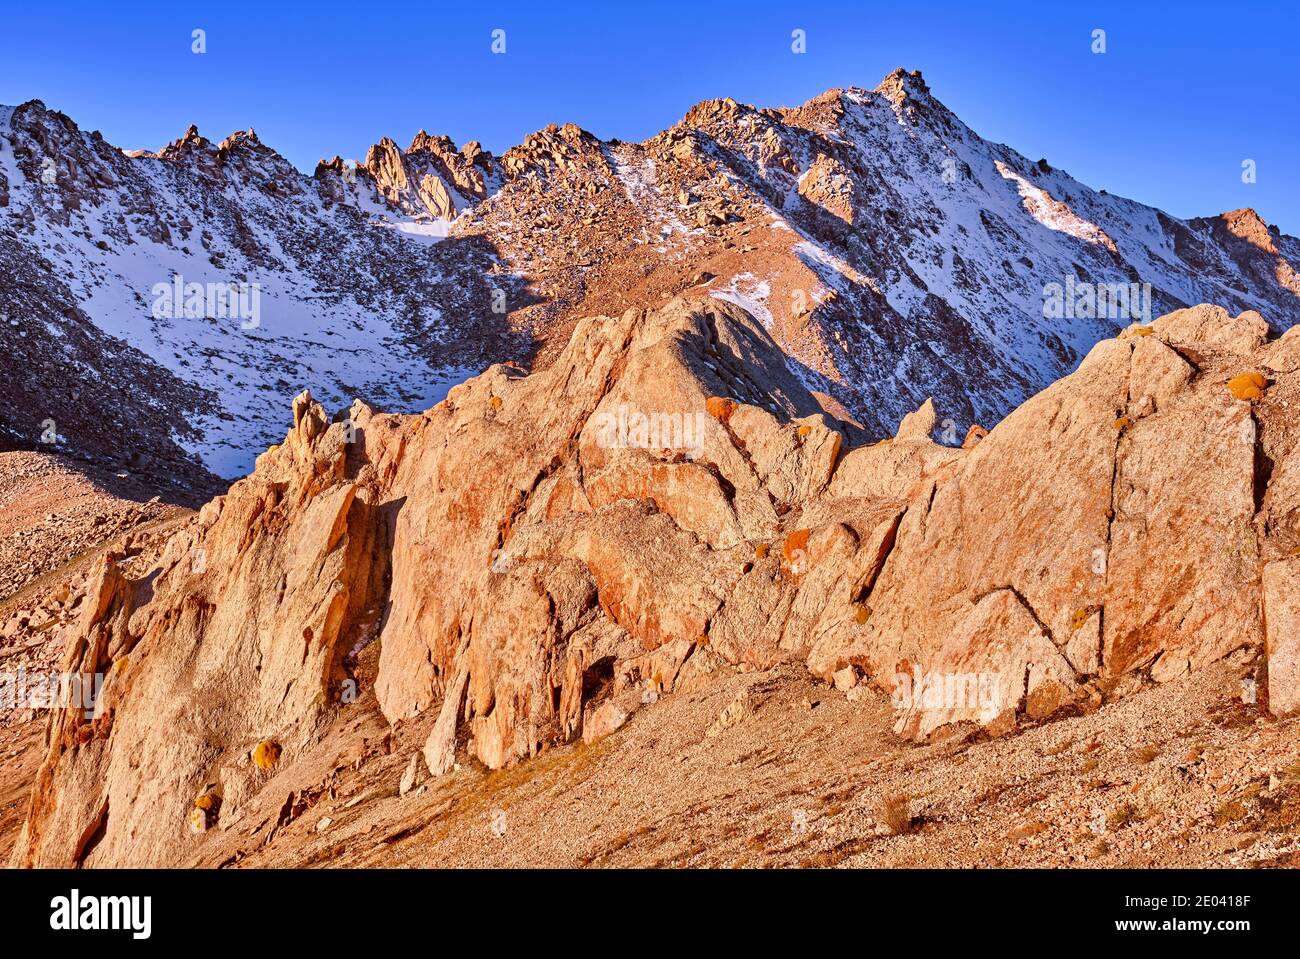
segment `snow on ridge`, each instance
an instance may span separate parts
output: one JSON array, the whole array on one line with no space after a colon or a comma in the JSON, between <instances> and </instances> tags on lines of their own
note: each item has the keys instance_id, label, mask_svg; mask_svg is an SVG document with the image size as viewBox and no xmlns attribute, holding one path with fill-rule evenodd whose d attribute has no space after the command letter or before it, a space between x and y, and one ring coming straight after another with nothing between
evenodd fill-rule
<instances>
[{"instance_id":1,"label":"snow on ridge","mask_svg":"<svg viewBox=\"0 0 1300 959\"><path fill-rule=\"evenodd\" d=\"M1078 216L1065 202L1056 200L1046 191L1032 184L1023 177L1011 170L1007 164L997 160L995 165L1001 175L1015 184L1027 212L1041 224L1049 229L1067 234L1085 242L1114 249L1114 243L1102 228Z\"/></svg>"},{"instance_id":2,"label":"snow on ridge","mask_svg":"<svg viewBox=\"0 0 1300 959\"><path fill-rule=\"evenodd\" d=\"M726 289L709 291L711 297L733 303L743 309L760 322L764 328L770 331L773 323L773 316L767 305L767 301L770 295L770 283L766 280L760 280L751 273L747 272L732 277Z\"/></svg>"}]
</instances>

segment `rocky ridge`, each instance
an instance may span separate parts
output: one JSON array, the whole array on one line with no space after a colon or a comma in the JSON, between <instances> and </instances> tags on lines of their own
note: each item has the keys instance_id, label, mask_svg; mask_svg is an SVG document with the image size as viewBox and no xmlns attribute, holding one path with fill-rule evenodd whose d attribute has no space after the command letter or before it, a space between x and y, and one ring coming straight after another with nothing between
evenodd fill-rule
<instances>
[{"instance_id":1,"label":"rocky ridge","mask_svg":"<svg viewBox=\"0 0 1300 959\"><path fill-rule=\"evenodd\" d=\"M64 633L63 670L107 675L94 716L75 708L54 713L14 862L29 865L175 864L189 859L198 835L240 824L270 780L307 762L365 696L391 726L431 719L411 780L444 775L466 761L508 769L581 737L593 748L663 696L693 695L732 675L797 668L857 699L890 696L896 733L921 742L1005 735L1062 717L1100 714L1147 687L1187 681L1231 657L1246 677L1235 693L1282 717L1300 707L1292 630L1300 533L1294 485L1296 432L1288 406L1299 399L1297 335L1274 338L1259 315L1197 305L1098 343L1074 372L1034 397L964 450L935 443L935 405L926 401L881 443L824 406L791 371L773 335L749 313L700 291L661 308L582 320L555 361L538 373L495 365L422 415L381 414L360 403L334 418L306 394L294 401L292 431L254 470L149 553L104 558ZM750 682L718 714L703 738L725 737L770 695Z\"/></svg>"}]
</instances>

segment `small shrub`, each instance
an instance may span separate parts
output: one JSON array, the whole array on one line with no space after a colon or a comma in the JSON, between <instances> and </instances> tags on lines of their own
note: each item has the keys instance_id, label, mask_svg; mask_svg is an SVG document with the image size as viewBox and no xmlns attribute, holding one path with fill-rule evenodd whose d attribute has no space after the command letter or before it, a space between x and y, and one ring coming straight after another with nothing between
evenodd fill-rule
<instances>
[{"instance_id":1,"label":"small shrub","mask_svg":"<svg viewBox=\"0 0 1300 959\"><path fill-rule=\"evenodd\" d=\"M1117 829L1131 824L1142 819L1135 804L1124 802L1107 819L1107 824Z\"/></svg>"},{"instance_id":2,"label":"small shrub","mask_svg":"<svg viewBox=\"0 0 1300 959\"><path fill-rule=\"evenodd\" d=\"M1216 826L1222 827L1230 823L1246 818L1248 811L1240 801L1230 800L1222 803L1214 812L1214 819Z\"/></svg>"}]
</instances>

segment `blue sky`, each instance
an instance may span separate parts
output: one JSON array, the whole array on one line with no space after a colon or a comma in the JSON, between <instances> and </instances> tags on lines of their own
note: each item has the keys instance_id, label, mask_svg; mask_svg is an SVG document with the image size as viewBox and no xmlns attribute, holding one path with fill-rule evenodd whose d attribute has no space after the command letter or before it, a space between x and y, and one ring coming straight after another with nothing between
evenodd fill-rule
<instances>
[{"instance_id":1,"label":"blue sky","mask_svg":"<svg viewBox=\"0 0 1300 959\"><path fill-rule=\"evenodd\" d=\"M195 122L210 138L248 127L307 172L321 156L362 157L367 146L386 134L405 146L420 127L500 152L547 123L573 121L602 137L640 140L677 121L694 101L727 95L758 105L794 105L832 86L873 86L896 65L923 71L934 93L980 134L1065 169L1084 182L1190 217L1251 205L1287 232L1300 235L1300 6L1293 3L907 3L901 4L764 2L475 4L263 3L39 3L0 0L0 104L38 98L122 147L156 149ZM207 53L191 53L191 31L206 30ZM491 53L492 30L506 30L506 54ZM791 53L791 31L806 31L807 53ZM1106 30L1106 53L1091 52L1093 29ZM1256 161L1256 183L1241 182L1244 159Z\"/></svg>"}]
</instances>

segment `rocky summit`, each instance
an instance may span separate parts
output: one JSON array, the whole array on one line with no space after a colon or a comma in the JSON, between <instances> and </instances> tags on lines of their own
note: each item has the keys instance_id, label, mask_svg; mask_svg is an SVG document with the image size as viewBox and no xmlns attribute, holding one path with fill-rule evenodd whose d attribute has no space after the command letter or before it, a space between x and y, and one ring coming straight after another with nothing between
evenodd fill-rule
<instances>
[{"instance_id":1,"label":"rocky summit","mask_svg":"<svg viewBox=\"0 0 1300 959\"><path fill-rule=\"evenodd\" d=\"M1299 243L1246 210L1187 221L1106 193L976 135L935 98L919 73L895 71L874 90L833 90L791 110L709 101L643 144L603 141L572 125L547 127L500 156L421 131L406 150L383 138L359 164L334 156L305 177L249 130L214 144L193 128L159 152L124 152L37 102L0 110L0 314L14 333L0 376L6 450L0 452L0 670L1 854L15 867L594 865L1296 865L1300 848L1300 424Z\"/></svg>"}]
</instances>

